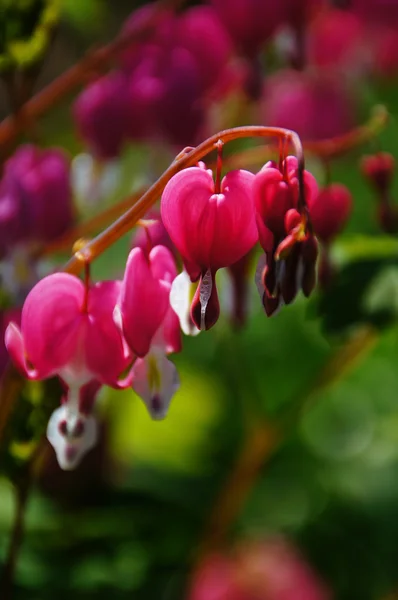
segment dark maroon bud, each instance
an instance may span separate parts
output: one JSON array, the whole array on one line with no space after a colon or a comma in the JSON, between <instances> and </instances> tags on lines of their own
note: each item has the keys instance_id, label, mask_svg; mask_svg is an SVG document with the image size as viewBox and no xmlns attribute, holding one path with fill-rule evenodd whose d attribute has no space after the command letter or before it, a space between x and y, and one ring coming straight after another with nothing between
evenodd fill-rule
<instances>
[{"instance_id":1,"label":"dark maroon bud","mask_svg":"<svg viewBox=\"0 0 398 600\"><path fill-rule=\"evenodd\" d=\"M318 253L318 244L316 239L314 236L310 236L302 243L301 252L303 267L303 273L301 286L304 294L307 298L311 294L316 284L316 264Z\"/></svg>"},{"instance_id":2,"label":"dark maroon bud","mask_svg":"<svg viewBox=\"0 0 398 600\"><path fill-rule=\"evenodd\" d=\"M279 307L281 303L281 297L279 293L274 297L273 296L269 296L266 292L264 292L263 299L263 305L266 313L268 317L272 316L277 310Z\"/></svg>"},{"instance_id":3,"label":"dark maroon bud","mask_svg":"<svg viewBox=\"0 0 398 600\"><path fill-rule=\"evenodd\" d=\"M191 316L192 320L198 329L203 330L207 330L214 326L219 317L220 309L215 279L215 274L209 270L201 275L197 289L191 305Z\"/></svg>"},{"instance_id":4,"label":"dark maroon bud","mask_svg":"<svg viewBox=\"0 0 398 600\"><path fill-rule=\"evenodd\" d=\"M298 278L297 274L300 267L301 244L296 243L289 255L285 261L284 274L281 283L281 293L285 304L290 304L295 298L297 294Z\"/></svg>"}]
</instances>

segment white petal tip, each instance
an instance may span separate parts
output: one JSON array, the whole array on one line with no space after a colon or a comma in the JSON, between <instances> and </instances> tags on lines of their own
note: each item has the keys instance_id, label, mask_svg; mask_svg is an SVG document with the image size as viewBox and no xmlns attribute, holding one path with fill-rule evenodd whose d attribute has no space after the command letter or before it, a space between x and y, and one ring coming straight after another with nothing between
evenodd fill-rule
<instances>
[{"instance_id":1,"label":"white petal tip","mask_svg":"<svg viewBox=\"0 0 398 600\"><path fill-rule=\"evenodd\" d=\"M93 416L86 416L75 413L72 414L68 413L67 405L63 405L54 411L50 418L47 429L47 437L55 452L60 468L64 470L72 470L76 468L86 453L95 446L98 436L97 422Z\"/></svg>"}]
</instances>

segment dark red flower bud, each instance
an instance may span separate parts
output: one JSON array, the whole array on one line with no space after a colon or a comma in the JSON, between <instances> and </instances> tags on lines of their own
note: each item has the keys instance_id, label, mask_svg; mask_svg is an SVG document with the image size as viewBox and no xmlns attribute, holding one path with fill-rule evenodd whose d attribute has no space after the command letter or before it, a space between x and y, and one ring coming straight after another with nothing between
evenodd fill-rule
<instances>
[{"instance_id":1,"label":"dark red flower bud","mask_svg":"<svg viewBox=\"0 0 398 600\"><path fill-rule=\"evenodd\" d=\"M209 270L201 274L199 282L191 307L191 318L198 329L203 330L210 329L218 320L220 313L220 309L214 273Z\"/></svg>"},{"instance_id":2,"label":"dark red flower bud","mask_svg":"<svg viewBox=\"0 0 398 600\"><path fill-rule=\"evenodd\" d=\"M301 282L301 287L304 294L307 298L311 294L316 284L316 264L318 253L318 244L316 238L313 236L309 236L301 245L301 256L303 267L303 272Z\"/></svg>"}]
</instances>

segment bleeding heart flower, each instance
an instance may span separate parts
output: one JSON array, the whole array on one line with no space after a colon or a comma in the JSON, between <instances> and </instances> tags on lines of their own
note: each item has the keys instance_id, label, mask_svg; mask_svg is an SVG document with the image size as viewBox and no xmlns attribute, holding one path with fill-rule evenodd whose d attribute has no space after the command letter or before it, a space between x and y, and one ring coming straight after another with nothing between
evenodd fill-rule
<instances>
[{"instance_id":1,"label":"bleeding heart flower","mask_svg":"<svg viewBox=\"0 0 398 600\"><path fill-rule=\"evenodd\" d=\"M300 288L307 297L315 286L315 269L318 250L316 240L309 230L306 213L301 214L297 209L299 205L298 163L295 157L289 156L281 165L280 169L272 162L266 164L256 176L253 187L259 236L265 255L260 257L256 272L255 280L267 315L271 316L283 303L288 304L294 300ZM303 171L305 202L317 194L317 185L315 179L308 171Z\"/></svg>"},{"instance_id":2,"label":"bleeding heart flower","mask_svg":"<svg viewBox=\"0 0 398 600\"><path fill-rule=\"evenodd\" d=\"M99 388L102 383L117 388L126 387L131 384L131 375L120 381L120 376L130 364L132 358L113 319L114 308L120 293L121 281L108 281L91 285L85 284L77 277L64 273L58 273L47 276L37 283L27 297L22 310L21 329L11 322L8 326L5 335L5 344L15 364L26 377L33 380L39 380L58 375L67 388L64 404L50 422L50 442L56 440L57 451L64 455L64 451L59 447L71 436L80 437L79 448L70 459L62 461L63 468L73 468L84 452L90 447L93 436L93 425L81 428L80 421L84 424L93 407L93 402L88 404L82 389L87 385L93 384ZM53 424L60 421L61 416L65 418L60 437L55 435Z\"/></svg>"},{"instance_id":3,"label":"bleeding heart flower","mask_svg":"<svg viewBox=\"0 0 398 600\"><path fill-rule=\"evenodd\" d=\"M215 281L215 274L217 270L235 263L253 247L257 240L257 235L251 189L254 175L248 171L240 170L230 172L223 178L218 190L214 182L212 172L201 167L191 167L179 172L168 182L162 196L161 207L162 220L172 240L182 256L187 271L192 281L200 280L191 308L191 316L196 326L201 329L208 329L218 320L219 306Z\"/></svg>"},{"instance_id":4,"label":"bleeding heart flower","mask_svg":"<svg viewBox=\"0 0 398 600\"><path fill-rule=\"evenodd\" d=\"M178 318L171 309L169 300L171 285L177 274L173 256L167 248L159 245L154 247L148 254L141 248L134 248L130 253L128 258L117 311L121 313L115 317L119 320L126 341L133 353L139 357L144 357L148 352L155 336L163 324L162 333L167 339L164 343L175 351L180 351L180 341L175 334L175 328L179 332ZM173 321L177 326L173 328Z\"/></svg>"}]
</instances>

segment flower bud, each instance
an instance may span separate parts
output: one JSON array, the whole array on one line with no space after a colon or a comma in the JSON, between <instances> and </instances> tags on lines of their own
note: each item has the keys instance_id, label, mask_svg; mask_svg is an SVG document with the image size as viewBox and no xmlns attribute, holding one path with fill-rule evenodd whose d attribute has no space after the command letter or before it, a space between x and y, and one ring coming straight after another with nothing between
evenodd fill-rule
<instances>
[{"instance_id":1,"label":"flower bud","mask_svg":"<svg viewBox=\"0 0 398 600\"><path fill-rule=\"evenodd\" d=\"M108 160L118 156L126 139L126 126L128 118L127 80L123 73L113 72L86 86L75 102L73 112L78 132L97 158Z\"/></svg>"},{"instance_id":2,"label":"flower bud","mask_svg":"<svg viewBox=\"0 0 398 600\"><path fill-rule=\"evenodd\" d=\"M338 183L333 183L320 190L317 196L311 196L308 200L308 206L312 224L316 235L323 243L328 244L337 236L344 227L350 215L352 207L352 195L346 186Z\"/></svg>"},{"instance_id":3,"label":"flower bud","mask_svg":"<svg viewBox=\"0 0 398 600\"><path fill-rule=\"evenodd\" d=\"M13 156L5 163L4 172L0 185L0 235L3 252L7 252L15 244L28 241L38 241L43 242L50 241L63 234L70 226L73 220L73 210L71 188L69 178L69 164L67 158L61 150L55 149L42 150L32 145L26 145L19 148Z\"/></svg>"},{"instance_id":4,"label":"flower bud","mask_svg":"<svg viewBox=\"0 0 398 600\"><path fill-rule=\"evenodd\" d=\"M377 192L384 194L388 191L391 185L395 169L395 159L390 153L384 152L380 152L373 155L364 156L361 161L361 171L364 176Z\"/></svg>"}]
</instances>

